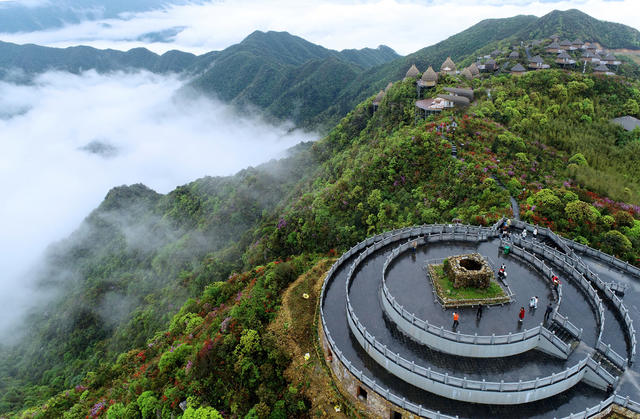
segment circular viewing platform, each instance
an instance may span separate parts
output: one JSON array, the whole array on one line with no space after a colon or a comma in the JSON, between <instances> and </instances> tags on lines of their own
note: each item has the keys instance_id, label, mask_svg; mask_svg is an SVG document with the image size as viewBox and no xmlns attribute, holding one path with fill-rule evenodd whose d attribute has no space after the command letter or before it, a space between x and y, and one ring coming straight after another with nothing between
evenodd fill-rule
<instances>
[{"instance_id":1,"label":"circular viewing platform","mask_svg":"<svg viewBox=\"0 0 640 419\"><path fill-rule=\"evenodd\" d=\"M492 228L458 225L429 225L393 231L367 239L346 252L330 270L323 286L321 302L321 342L330 366L342 390L376 417L400 417L411 414L428 417L489 417L499 415L518 417L560 417L584 410L601 402L616 388L635 351L635 330L622 299L560 238L543 228L536 237L520 238L520 230L534 228L518 221L508 242L500 240L498 225ZM508 275L499 277L498 268L503 266ZM531 298L537 298L537 306L529 307ZM558 286L551 279L556 276L561 279Z\"/></svg>"}]
</instances>

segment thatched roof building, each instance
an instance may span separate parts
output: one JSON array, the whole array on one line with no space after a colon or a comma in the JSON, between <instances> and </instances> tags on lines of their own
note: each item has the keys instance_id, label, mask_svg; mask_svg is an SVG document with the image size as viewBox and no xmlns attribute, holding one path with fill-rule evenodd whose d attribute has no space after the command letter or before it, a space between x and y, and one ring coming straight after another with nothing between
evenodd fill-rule
<instances>
[{"instance_id":1,"label":"thatched roof building","mask_svg":"<svg viewBox=\"0 0 640 419\"><path fill-rule=\"evenodd\" d=\"M454 74L456 73L456 68L455 64L451 58L449 57L445 60L441 66L440 71L441 73Z\"/></svg>"},{"instance_id":2,"label":"thatched roof building","mask_svg":"<svg viewBox=\"0 0 640 419\"><path fill-rule=\"evenodd\" d=\"M520 74L524 74L526 71L525 67L523 66L519 63L515 64L510 70L511 74L520 75Z\"/></svg>"},{"instance_id":3,"label":"thatched roof building","mask_svg":"<svg viewBox=\"0 0 640 419\"><path fill-rule=\"evenodd\" d=\"M536 56L530 58L528 67L534 69L548 69L549 65L544 63L544 61L540 55L536 55Z\"/></svg>"},{"instance_id":4,"label":"thatched roof building","mask_svg":"<svg viewBox=\"0 0 640 419\"><path fill-rule=\"evenodd\" d=\"M470 71L468 67L462 70L461 75L465 77L466 79L470 80L473 78L473 74Z\"/></svg>"},{"instance_id":5,"label":"thatched roof building","mask_svg":"<svg viewBox=\"0 0 640 419\"><path fill-rule=\"evenodd\" d=\"M406 80L407 79L412 77L414 78L418 76L419 75L419 71L417 67L416 67L414 63L409 69L406 74L404 79Z\"/></svg>"},{"instance_id":6,"label":"thatched roof building","mask_svg":"<svg viewBox=\"0 0 640 419\"><path fill-rule=\"evenodd\" d=\"M438 74L433 70L432 66L429 66L425 72L423 74L421 78L418 82L421 87L432 87L436 85L438 80Z\"/></svg>"},{"instance_id":7,"label":"thatched roof building","mask_svg":"<svg viewBox=\"0 0 640 419\"><path fill-rule=\"evenodd\" d=\"M479 75L480 72L475 62L468 67L468 68L473 76L475 76Z\"/></svg>"},{"instance_id":8,"label":"thatched roof building","mask_svg":"<svg viewBox=\"0 0 640 419\"><path fill-rule=\"evenodd\" d=\"M511 59L515 59L519 58L519 52L517 51L513 51L509 54L509 58Z\"/></svg>"},{"instance_id":9,"label":"thatched roof building","mask_svg":"<svg viewBox=\"0 0 640 419\"><path fill-rule=\"evenodd\" d=\"M601 74L613 74L608 67L604 64L601 64L594 68L594 73Z\"/></svg>"},{"instance_id":10,"label":"thatched roof building","mask_svg":"<svg viewBox=\"0 0 640 419\"><path fill-rule=\"evenodd\" d=\"M560 45L558 43L554 41L545 47L545 51L549 53L556 53L560 51L561 49Z\"/></svg>"}]
</instances>

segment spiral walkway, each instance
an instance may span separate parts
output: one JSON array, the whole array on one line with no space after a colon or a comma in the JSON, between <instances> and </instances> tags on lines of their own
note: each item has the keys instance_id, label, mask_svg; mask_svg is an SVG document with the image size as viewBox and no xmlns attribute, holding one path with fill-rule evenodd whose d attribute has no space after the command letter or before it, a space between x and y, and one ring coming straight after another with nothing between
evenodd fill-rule
<instances>
[{"instance_id":1,"label":"spiral walkway","mask_svg":"<svg viewBox=\"0 0 640 419\"><path fill-rule=\"evenodd\" d=\"M639 288L630 267L623 273L614 270L604 258L569 243L543 228L536 239L513 235L509 242L499 241L498 229L456 225L430 225L393 231L367 239L344 254L331 269L324 283L321 300L322 343L331 367L342 388L375 416L398 418L411 414L427 417L562 417L576 414L581 417L614 402L633 407L640 394L632 361L635 354L635 332L632 319L640 318L640 311L627 309L624 301ZM452 309L444 310L435 295L425 269L426 262L472 252L480 253L496 267L504 263L509 273L507 284L513 295L512 303L485 307L481 320L476 320L476 307L460 308L460 326L452 331ZM528 310L528 300L533 295L540 297L537 310ZM561 277L562 284L556 291L549 280L553 274ZM554 306L549 321L543 321L548 301ZM523 324L516 320L521 305L527 308ZM531 226L516 220L514 234ZM614 290L619 288L627 293L623 299ZM510 254L504 255L504 246L510 246Z\"/></svg>"}]
</instances>

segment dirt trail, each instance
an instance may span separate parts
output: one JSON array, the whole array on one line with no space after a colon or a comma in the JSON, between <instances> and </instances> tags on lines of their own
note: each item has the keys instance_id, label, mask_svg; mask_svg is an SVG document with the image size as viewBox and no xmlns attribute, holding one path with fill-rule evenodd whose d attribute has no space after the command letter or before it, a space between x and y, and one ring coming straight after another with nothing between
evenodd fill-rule
<instances>
[{"instance_id":1,"label":"dirt trail","mask_svg":"<svg viewBox=\"0 0 640 419\"><path fill-rule=\"evenodd\" d=\"M317 344L316 321L318 301L325 276L335 259L322 259L316 265L290 285L283 295L281 308L276 318L269 326L269 330L277 335L282 348L286 350L292 357L292 362L285 372L285 377L290 380L293 386L302 386L301 392L313 403L309 412L311 417L348 417L335 411L335 405L341 406L341 410L346 410L345 401L333 384L329 371L324 365L323 354ZM305 361L307 352L310 357Z\"/></svg>"}]
</instances>

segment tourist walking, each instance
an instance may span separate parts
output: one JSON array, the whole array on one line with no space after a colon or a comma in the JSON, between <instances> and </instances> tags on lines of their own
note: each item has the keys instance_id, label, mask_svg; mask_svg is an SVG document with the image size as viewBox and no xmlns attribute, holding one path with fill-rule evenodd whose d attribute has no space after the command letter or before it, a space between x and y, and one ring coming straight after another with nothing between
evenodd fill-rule
<instances>
[{"instance_id":1,"label":"tourist walking","mask_svg":"<svg viewBox=\"0 0 640 419\"><path fill-rule=\"evenodd\" d=\"M480 320L482 316L483 312L483 306L481 303L478 307L476 315L477 320Z\"/></svg>"},{"instance_id":2,"label":"tourist walking","mask_svg":"<svg viewBox=\"0 0 640 419\"><path fill-rule=\"evenodd\" d=\"M518 317L519 319L519 323L522 323L524 319L525 315L525 308L523 307L521 307Z\"/></svg>"},{"instance_id":3,"label":"tourist walking","mask_svg":"<svg viewBox=\"0 0 640 419\"><path fill-rule=\"evenodd\" d=\"M529 301L529 308L531 312L535 307L536 305L536 301L534 296L532 296Z\"/></svg>"},{"instance_id":4,"label":"tourist walking","mask_svg":"<svg viewBox=\"0 0 640 419\"><path fill-rule=\"evenodd\" d=\"M527 234L527 230L525 229L523 229L521 235L523 239L526 239Z\"/></svg>"},{"instance_id":5,"label":"tourist walking","mask_svg":"<svg viewBox=\"0 0 640 419\"><path fill-rule=\"evenodd\" d=\"M544 322L546 323L548 320L550 316L553 311L553 307L551 303L549 302L546 308L544 316Z\"/></svg>"},{"instance_id":6,"label":"tourist walking","mask_svg":"<svg viewBox=\"0 0 640 419\"><path fill-rule=\"evenodd\" d=\"M536 239L537 239L538 231L537 225L536 227L535 225L533 232L533 238Z\"/></svg>"},{"instance_id":7,"label":"tourist walking","mask_svg":"<svg viewBox=\"0 0 640 419\"><path fill-rule=\"evenodd\" d=\"M453 314L453 328L456 329L459 324L459 315L458 313L454 311Z\"/></svg>"}]
</instances>

